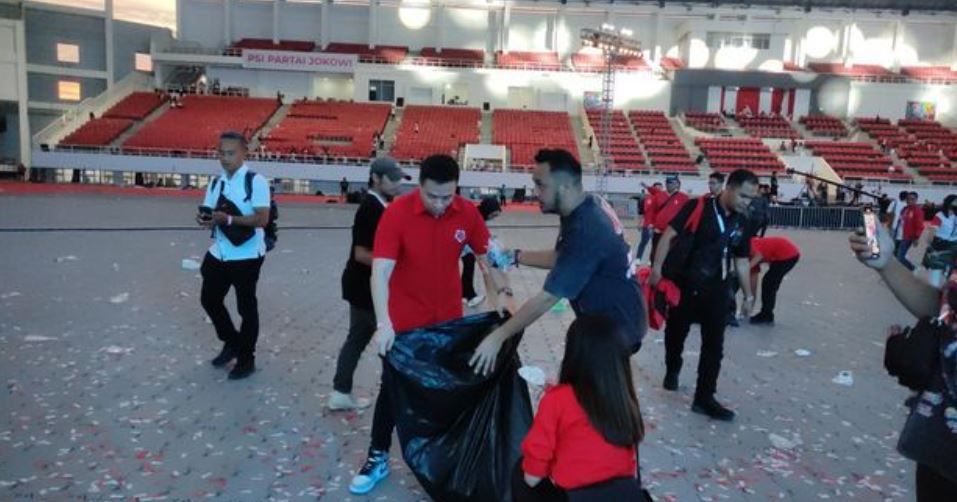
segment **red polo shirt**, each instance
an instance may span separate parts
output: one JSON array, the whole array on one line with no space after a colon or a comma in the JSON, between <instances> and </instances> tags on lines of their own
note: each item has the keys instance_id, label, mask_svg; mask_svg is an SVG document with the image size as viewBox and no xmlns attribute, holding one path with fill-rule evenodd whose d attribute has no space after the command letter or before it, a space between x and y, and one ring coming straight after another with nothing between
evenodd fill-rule
<instances>
[{"instance_id":1,"label":"red polo shirt","mask_svg":"<svg viewBox=\"0 0 957 502\"><path fill-rule=\"evenodd\" d=\"M649 192L652 196L652 203L654 206L653 214L654 213L653 225L656 231L660 233L664 233L670 223L689 199L688 195L680 191L670 194L667 191L658 189L653 187L649 187Z\"/></svg>"},{"instance_id":2,"label":"red polo shirt","mask_svg":"<svg viewBox=\"0 0 957 502\"><path fill-rule=\"evenodd\" d=\"M478 255L486 254L490 234L477 208L462 197L456 195L445 213L437 218L428 212L421 199L418 189L394 200L385 211L377 229L373 249L373 257L396 260L396 264L389 283L389 313L395 331L399 332L462 317L461 290L459 262L463 247L467 244Z\"/></svg>"},{"instance_id":3,"label":"red polo shirt","mask_svg":"<svg viewBox=\"0 0 957 502\"><path fill-rule=\"evenodd\" d=\"M791 241L784 237L768 237L760 238L756 237L751 239L751 257L759 253L762 257L762 263L783 262L800 256L800 249Z\"/></svg>"}]
</instances>

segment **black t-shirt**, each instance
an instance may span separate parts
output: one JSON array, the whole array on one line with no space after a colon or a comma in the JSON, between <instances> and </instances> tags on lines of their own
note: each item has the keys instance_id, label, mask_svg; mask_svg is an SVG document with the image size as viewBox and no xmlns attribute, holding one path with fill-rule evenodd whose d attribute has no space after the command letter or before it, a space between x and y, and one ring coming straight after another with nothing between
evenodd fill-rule
<instances>
[{"instance_id":1,"label":"black t-shirt","mask_svg":"<svg viewBox=\"0 0 957 502\"><path fill-rule=\"evenodd\" d=\"M715 198L707 198L701 216L701 220L695 236L684 274L678 280L679 286L711 291L722 288L723 282L723 258L748 258L750 253L750 237L753 232L747 228L747 218L732 211L730 215L726 214ZM687 202L671 222L671 227L678 233L683 232L687 222L697 203L701 203L700 199L692 199ZM724 229L722 233L722 222Z\"/></svg>"},{"instance_id":2,"label":"black t-shirt","mask_svg":"<svg viewBox=\"0 0 957 502\"><path fill-rule=\"evenodd\" d=\"M355 260L355 246L361 246L372 250L376 230L385 208L378 198L371 193L366 193L355 215L352 230L352 242L349 252L349 258L342 276L342 297L356 307L366 309L373 309L370 284L371 272L371 267Z\"/></svg>"},{"instance_id":3,"label":"black t-shirt","mask_svg":"<svg viewBox=\"0 0 957 502\"><path fill-rule=\"evenodd\" d=\"M544 290L555 296L568 299L576 314L603 315L618 323L631 345L632 351L636 351L646 330L645 312L639 286L631 271L629 256L629 247L623 236L623 227L611 207L595 196L589 195L583 203L571 214L561 219L561 230L555 247L557 254L556 262L545 281Z\"/></svg>"}]
</instances>

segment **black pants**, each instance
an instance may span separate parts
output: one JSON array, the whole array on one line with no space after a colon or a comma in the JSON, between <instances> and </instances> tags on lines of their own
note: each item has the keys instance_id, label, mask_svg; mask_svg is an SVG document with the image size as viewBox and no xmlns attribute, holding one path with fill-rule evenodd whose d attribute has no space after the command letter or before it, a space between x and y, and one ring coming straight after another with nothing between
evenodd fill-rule
<instances>
[{"instance_id":1,"label":"black pants","mask_svg":"<svg viewBox=\"0 0 957 502\"><path fill-rule=\"evenodd\" d=\"M941 475L931 467L918 463L916 469L916 488L917 502L952 502L957 494L957 483Z\"/></svg>"},{"instance_id":2,"label":"black pants","mask_svg":"<svg viewBox=\"0 0 957 502\"><path fill-rule=\"evenodd\" d=\"M362 308L350 304L350 327L346 340L339 353L334 381L334 390L346 394L350 394L353 386L353 375L362 353L376 331L376 320L374 310Z\"/></svg>"},{"instance_id":3,"label":"black pants","mask_svg":"<svg viewBox=\"0 0 957 502\"><path fill-rule=\"evenodd\" d=\"M476 297L477 295L474 288L474 280L476 259L474 254L469 253L462 256L461 260L463 265L461 280L463 298L470 300Z\"/></svg>"},{"instance_id":4,"label":"black pants","mask_svg":"<svg viewBox=\"0 0 957 502\"><path fill-rule=\"evenodd\" d=\"M773 316L774 310L776 303L776 296L784 277L792 270L799 260L800 256L789 260L771 263L762 280L761 291L762 306L759 315Z\"/></svg>"},{"instance_id":5,"label":"black pants","mask_svg":"<svg viewBox=\"0 0 957 502\"><path fill-rule=\"evenodd\" d=\"M542 479L535 487L531 487L525 482L522 467L522 463L520 459L513 470L511 483L512 493L512 501L517 502L610 502L643 502L647 500L641 490L639 480L635 478L621 478L605 481L573 490L565 490L557 486L548 478Z\"/></svg>"},{"instance_id":6,"label":"black pants","mask_svg":"<svg viewBox=\"0 0 957 502\"><path fill-rule=\"evenodd\" d=\"M392 404L389 390L390 386L390 375L385 366L385 362L383 359L383 369L380 390L375 404L371 434L371 440L370 449L387 452L391 449L392 436L395 425L395 420L392 411Z\"/></svg>"},{"instance_id":7,"label":"black pants","mask_svg":"<svg viewBox=\"0 0 957 502\"><path fill-rule=\"evenodd\" d=\"M653 233L649 260L653 266L657 249L662 234L655 230Z\"/></svg>"},{"instance_id":8,"label":"black pants","mask_svg":"<svg viewBox=\"0 0 957 502\"><path fill-rule=\"evenodd\" d=\"M201 292L201 304L214 325L219 339L237 350L239 361L247 361L253 359L259 331L258 301L256 295L256 288L264 258L232 261L220 261L207 252L201 267L203 282ZM242 320L240 329L237 331L223 302L230 288L234 287L237 300L237 309Z\"/></svg>"},{"instance_id":9,"label":"black pants","mask_svg":"<svg viewBox=\"0 0 957 502\"><path fill-rule=\"evenodd\" d=\"M722 282L711 287L699 290L688 287L681 287L681 300L677 308L670 313L665 329L666 367L669 373L680 372L683 362L682 355L684 344L693 323L700 324L702 338L695 398L709 398L715 394L717 381L723 356L723 344L728 312L728 295L726 287Z\"/></svg>"}]
</instances>

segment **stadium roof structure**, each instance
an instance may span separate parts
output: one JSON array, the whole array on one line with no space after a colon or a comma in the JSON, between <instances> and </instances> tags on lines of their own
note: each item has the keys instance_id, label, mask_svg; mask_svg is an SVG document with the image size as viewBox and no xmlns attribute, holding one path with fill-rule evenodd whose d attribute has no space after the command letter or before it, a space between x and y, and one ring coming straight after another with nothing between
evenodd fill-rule
<instances>
[{"instance_id":1,"label":"stadium roof structure","mask_svg":"<svg viewBox=\"0 0 957 502\"><path fill-rule=\"evenodd\" d=\"M752 1L742 0L559 0L562 4L571 3L594 3L631 4L656 4L660 6L703 5L714 7L725 6L738 6L803 8L807 10L820 9L840 9L883 10L898 11L905 15L911 12L926 11L948 11L957 12L957 0L756 0Z\"/></svg>"}]
</instances>

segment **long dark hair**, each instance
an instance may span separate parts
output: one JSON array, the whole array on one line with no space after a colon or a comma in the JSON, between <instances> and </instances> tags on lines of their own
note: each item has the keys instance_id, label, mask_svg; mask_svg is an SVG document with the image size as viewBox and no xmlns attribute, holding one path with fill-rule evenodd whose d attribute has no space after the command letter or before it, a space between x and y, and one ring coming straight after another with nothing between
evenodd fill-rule
<instances>
[{"instance_id":1,"label":"long dark hair","mask_svg":"<svg viewBox=\"0 0 957 502\"><path fill-rule=\"evenodd\" d=\"M951 209L954 205L954 201L957 200L957 195L951 194L946 196L942 204L941 210L944 214L944 215L948 217L956 213Z\"/></svg>"},{"instance_id":2,"label":"long dark hair","mask_svg":"<svg viewBox=\"0 0 957 502\"><path fill-rule=\"evenodd\" d=\"M571 385L577 400L584 410L592 426L611 444L623 447L634 447L642 438L644 432L640 409L633 382L629 356L629 349L623 335L615 323L604 317L584 315L577 318L571 325L567 334L565 354L561 366L560 383Z\"/></svg>"}]
</instances>

